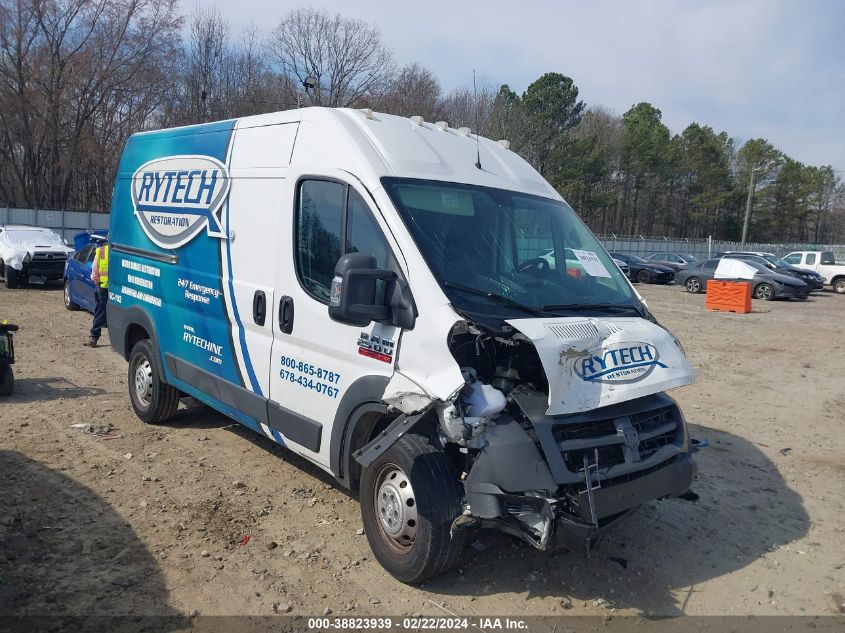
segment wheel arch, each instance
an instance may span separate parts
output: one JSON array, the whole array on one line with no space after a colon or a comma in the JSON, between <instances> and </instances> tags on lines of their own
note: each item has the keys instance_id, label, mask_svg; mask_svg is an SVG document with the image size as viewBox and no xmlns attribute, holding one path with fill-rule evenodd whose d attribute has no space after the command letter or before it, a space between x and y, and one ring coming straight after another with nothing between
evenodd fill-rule
<instances>
[{"instance_id":1,"label":"wheel arch","mask_svg":"<svg viewBox=\"0 0 845 633\"><path fill-rule=\"evenodd\" d=\"M164 378L165 372L157 332L153 321L147 311L137 306L123 308L109 302L107 309L107 317L112 347L127 361L135 344L144 339L149 339L153 347L156 367L160 375Z\"/></svg>"}]
</instances>

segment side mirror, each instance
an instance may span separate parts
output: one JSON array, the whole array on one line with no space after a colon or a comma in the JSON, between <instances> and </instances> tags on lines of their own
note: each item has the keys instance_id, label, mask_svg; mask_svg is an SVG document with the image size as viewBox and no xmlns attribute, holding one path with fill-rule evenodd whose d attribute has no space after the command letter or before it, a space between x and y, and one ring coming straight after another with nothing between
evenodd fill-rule
<instances>
[{"instance_id":1,"label":"side mirror","mask_svg":"<svg viewBox=\"0 0 845 633\"><path fill-rule=\"evenodd\" d=\"M338 261L330 291L329 315L332 320L361 327L367 326L373 321L390 324L408 329L412 328L415 320L415 312L408 285L391 270L377 268L375 257L366 253L350 253L342 256ZM383 282L383 293L379 291L379 281Z\"/></svg>"}]
</instances>

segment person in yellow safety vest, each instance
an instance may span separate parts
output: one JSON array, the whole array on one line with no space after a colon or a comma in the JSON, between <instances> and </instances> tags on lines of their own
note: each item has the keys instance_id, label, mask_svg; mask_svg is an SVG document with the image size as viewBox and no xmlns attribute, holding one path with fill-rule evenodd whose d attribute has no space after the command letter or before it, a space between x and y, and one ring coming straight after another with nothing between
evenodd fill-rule
<instances>
[{"instance_id":1,"label":"person in yellow safety vest","mask_svg":"<svg viewBox=\"0 0 845 633\"><path fill-rule=\"evenodd\" d=\"M107 242L103 242L96 250L92 267L91 279L95 284L95 307L92 327L89 333L89 338L85 345L91 347L96 347L101 334L102 327L107 327L106 318L106 308L109 296L108 290L109 284L108 272L109 258L109 246Z\"/></svg>"}]
</instances>

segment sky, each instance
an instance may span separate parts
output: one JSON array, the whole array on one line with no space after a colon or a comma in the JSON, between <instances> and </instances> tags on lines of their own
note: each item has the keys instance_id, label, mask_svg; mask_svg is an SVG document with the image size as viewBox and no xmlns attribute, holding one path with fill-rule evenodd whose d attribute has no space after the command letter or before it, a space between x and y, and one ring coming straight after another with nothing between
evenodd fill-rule
<instances>
[{"instance_id":1,"label":"sky","mask_svg":"<svg viewBox=\"0 0 845 633\"><path fill-rule=\"evenodd\" d=\"M375 24L399 64L416 62L435 72L445 90L471 85L473 68L489 84L506 83L519 93L544 72L555 71L572 77L586 105L602 105L622 114L634 104L646 100L661 110L664 123L676 134L693 122L724 131L739 142L762 136L796 160L813 165L832 165L845 181L845 2L834 0L628 0L525 0L508 2L503 0L428 0L424 2L360 0L314 0L306 3L281 0L199 0L199 5L215 5L236 31L252 21L265 31L271 29L289 10L306 4Z\"/></svg>"}]
</instances>

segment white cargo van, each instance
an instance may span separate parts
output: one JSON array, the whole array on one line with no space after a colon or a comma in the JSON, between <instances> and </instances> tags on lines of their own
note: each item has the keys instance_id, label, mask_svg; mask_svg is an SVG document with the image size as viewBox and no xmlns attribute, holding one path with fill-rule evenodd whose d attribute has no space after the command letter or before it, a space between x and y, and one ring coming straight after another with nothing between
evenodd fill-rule
<instances>
[{"instance_id":1,"label":"white cargo van","mask_svg":"<svg viewBox=\"0 0 845 633\"><path fill-rule=\"evenodd\" d=\"M477 138L467 129L362 110L310 108L131 136L122 157L112 203L109 323L112 344L128 361L130 403L142 421L158 424L173 415L182 396L198 399L313 462L359 495L366 534L377 560L398 579L415 584L445 571L457 561L468 533L477 528L503 529L542 549L562 545L587 554L605 527L647 501L687 492L695 471L683 414L664 390L692 382L692 372L679 342L655 320L621 271L558 193L504 142Z\"/></svg>"}]
</instances>

